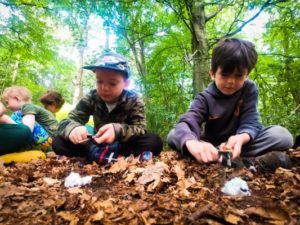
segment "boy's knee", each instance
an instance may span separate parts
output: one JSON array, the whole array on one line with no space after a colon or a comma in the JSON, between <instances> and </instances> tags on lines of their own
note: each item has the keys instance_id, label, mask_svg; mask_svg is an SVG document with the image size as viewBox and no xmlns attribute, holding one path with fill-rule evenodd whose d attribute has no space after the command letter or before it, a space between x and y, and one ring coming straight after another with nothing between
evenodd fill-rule
<instances>
[{"instance_id":1,"label":"boy's knee","mask_svg":"<svg viewBox=\"0 0 300 225\"><path fill-rule=\"evenodd\" d=\"M63 138L59 135L58 135L53 138L52 147L53 151L57 154L60 154L60 148L62 144Z\"/></svg>"},{"instance_id":2,"label":"boy's knee","mask_svg":"<svg viewBox=\"0 0 300 225\"><path fill-rule=\"evenodd\" d=\"M293 138L290 132L285 128L281 126L277 125L276 126L272 126L270 129L270 137L273 138L274 143L278 143L281 149L288 149L292 147L293 145Z\"/></svg>"},{"instance_id":3,"label":"boy's knee","mask_svg":"<svg viewBox=\"0 0 300 225\"><path fill-rule=\"evenodd\" d=\"M173 142L173 138L175 131L175 129L172 129L167 136L167 143L169 147L175 150L176 149L174 143Z\"/></svg>"},{"instance_id":4,"label":"boy's knee","mask_svg":"<svg viewBox=\"0 0 300 225\"><path fill-rule=\"evenodd\" d=\"M153 155L157 156L158 155L159 155L163 148L163 142L159 135L155 134L151 134L151 141L153 145L152 147L153 149L152 151Z\"/></svg>"}]
</instances>

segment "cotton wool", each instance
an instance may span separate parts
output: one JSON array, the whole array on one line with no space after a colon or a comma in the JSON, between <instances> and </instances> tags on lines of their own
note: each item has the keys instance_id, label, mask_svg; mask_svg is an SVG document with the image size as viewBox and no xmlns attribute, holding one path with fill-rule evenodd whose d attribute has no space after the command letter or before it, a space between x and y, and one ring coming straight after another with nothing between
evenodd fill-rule
<instances>
[{"instance_id":1,"label":"cotton wool","mask_svg":"<svg viewBox=\"0 0 300 225\"><path fill-rule=\"evenodd\" d=\"M251 195L247 182L242 179L238 177L236 177L232 179L231 180L226 182L224 186L221 188L221 192L225 193L223 194L231 195L248 196L250 196Z\"/></svg>"},{"instance_id":2,"label":"cotton wool","mask_svg":"<svg viewBox=\"0 0 300 225\"><path fill-rule=\"evenodd\" d=\"M78 186L76 187L80 187L87 184L91 183L92 179L92 176L89 176L81 177L80 174L73 172L71 172L69 176L65 178L64 186L68 188Z\"/></svg>"}]
</instances>

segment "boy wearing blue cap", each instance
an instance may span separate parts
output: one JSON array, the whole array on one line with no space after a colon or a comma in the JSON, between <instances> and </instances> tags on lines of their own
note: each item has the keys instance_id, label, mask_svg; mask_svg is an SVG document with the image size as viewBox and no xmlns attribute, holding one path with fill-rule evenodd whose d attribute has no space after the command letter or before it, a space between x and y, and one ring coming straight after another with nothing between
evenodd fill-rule
<instances>
[{"instance_id":1,"label":"boy wearing blue cap","mask_svg":"<svg viewBox=\"0 0 300 225\"><path fill-rule=\"evenodd\" d=\"M53 143L53 148L56 153L60 155L71 156L85 157L90 161L94 161L98 163L105 163L114 160L120 154L126 156L133 154L136 156L140 155L146 159L145 153L152 155L157 155L161 152L163 144L161 138L155 134L147 134L146 129L146 122L144 112L144 105L141 99L136 93L126 90L129 83L130 70L127 60L122 56L118 54L110 52L101 56L95 65L82 67L85 69L91 70L95 73L96 79L96 89L92 90L78 102L74 110L70 112L68 118L62 121L58 129L58 134ZM93 116L95 135L90 135L85 126L88 121L90 116Z\"/></svg>"}]
</instances>

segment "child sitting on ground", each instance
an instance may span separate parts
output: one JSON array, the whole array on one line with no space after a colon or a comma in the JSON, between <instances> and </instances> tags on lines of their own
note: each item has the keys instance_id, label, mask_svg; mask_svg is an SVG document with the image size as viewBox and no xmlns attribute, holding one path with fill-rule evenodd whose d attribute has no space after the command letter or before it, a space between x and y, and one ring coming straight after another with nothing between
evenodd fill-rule
<instances>
[{"instance_id":1,"label":"child sitting on ground","mask_svg":"<svg viewBox=\"0 0 300 225\"><path fill-rule=\"evenodd\" d=\"M43 108L39 106L35 105L31 103L31 93L27 88L18 86L12 86L5 89L2 95L2 98L5 102L8 108L14 112L11 117L16 123L21 124L21 123L29 127L32 133L32 137L34 144L39 144L43 151L51 151L52 137L58 126L58 122L50 112ZM13 123L12 121L6 121L6 123Z\"/></svg>"},{"instance_id":2,"label":"child sitting on ground","mask_svg":"<svg viewBox=\"0 0 300 225\"><path fill-rule=\"evenodd\" d=\"M85 69L91 70L95 73L96 83L96 89L92 90L78 102L74 110L70 112L68 118L61 122L58 131L58 136L54 139L53 146L54 151L60 155L71 156L86 157L88 161L94 161L98 163L105 163L117 158L119 154L126 156L133 154L136 156L140 155L145 158L145 154L150 152L157 156L162 151L162 140L158 135L146 133L146 123L143 103L136 93L126 90L129 83L130 70L128 63L124 57L118 54L110 52L101 56L95 65L82 67ZM88 133L87 129L84 125L88 122L90 116L93 116L94 124L94 131L95 135L91 137Z\"/></svg>"},{"instance_id":3,"label":"child sitting on ground","mask_svg":"<svg viewBox=\"0 0 300 225\"><path fill-rule=\"evenodd\" d=\"M291 168L291 162L285 151L293 146L293 139L288 130L280 126L275 126L263 127L259 120L259 115L257 107L258 99L258 90L256 85L252 81L248 80L248 75L254 67L257 61L257 53L252 43L250 42L233 38L228 38L221 41L213 51L212 55L210 75L213 81L208 88L196 96L189 109L180 119L173 130L168 135L168 143L171 148L175 149L184 154L191 155L199 162L206 163L220 160L217 146L223 151L228 149L232 149L232 160L241 156L245 165L248 166L252 165L260 169L273 171L278 167ZM204 124L204 131L200 130Z\"/></svg>"},{"instance_id":4,"label":"child sitting on ground","mask_svg":"<svg viewBox=\"0 0 300 225\"><path fill-rule=\"evenodd\" d=\"M59 111L63 105L65 101L61 94L59 92L53 91L47 91L46 93L41 96L39 100L43 104L44 108L53 113L53 114Z\"/></svg>"},{"instance_id":5,"label":"child sitting on ground","mask_svg":"<svg viewBox=\"0 0 300 225\"><path fill-rule=\"evenodd\" d=\"M15 123L9 116L5 114L6 110L3 104L0 101L0 155L16 152L22 149L22 147L27 146L31 143L31 133L30 128L22 124L15 124Z\"/></svg>"}]
</instances>

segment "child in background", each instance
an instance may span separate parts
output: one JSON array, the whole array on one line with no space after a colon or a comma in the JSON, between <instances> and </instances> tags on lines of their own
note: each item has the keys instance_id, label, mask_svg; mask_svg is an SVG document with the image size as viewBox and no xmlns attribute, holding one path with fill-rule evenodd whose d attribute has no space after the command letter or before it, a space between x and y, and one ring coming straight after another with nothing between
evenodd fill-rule
<instances>
[{"instance_id":1,"label":"child in background","mask_svg":"<svg viewBox=\"0 0 300 225\"><path fill-rule=\"evenodd\" d=\"M248 80L248 75L254 67L257 61L257 53L252 43L250 42L233 38L228 38L221 41L213 51L212 55L210 75L213 81L208 88L196 96L189 109L180 119L173 130L168 135L168 143L170 147L184 154L191 155L198 161L204 163L220 160L217 145L221 151L232 149L232 160L241 156L246 166L254 166L258 169L269 171L273 171L278 167L291 168L291 162L285 151L292 147L293 143L293 139L288 130L280 126L275 126L263 127L259 120L259 115L257 107L258 99L258 90L256 85L252 81ZM204 125L204 131L200 130L202 125Z\"/></svg>"},{"instance_id":2,"label":"child in background","mask_svg":"<svg viewBox=\"0 0 300 225\"><path fill-rule=\"evenodd\" d=\"M41 96L39 100L43 104L44 108L53 113L54 114L60 110L63 105L65 101L61 94L59 92L53 91L47 91L46 93Z\"/></svg>"},{"instance_id":3,"label":"child in background","mask_svg":"<svg viewBox=\"0 0 300 225\"><path fill-rule=\"evenodd\" d=\"M31 93L27 88L18 86L12 86L5 89L2 95L2 98L5 102L7 106L10 110L14 111L12 118L15 122L19 124L21 123L29 127L31 131L34 144L40 145L43 150L47 151L51 150L52 137L58 126L58 122L50 112L39 106L35 105L31 103ZM10 121L6 123L11 123Z\"/></svg>"},{"instance_id":4,"label":"child in background","mask_svg":"<svg viewBox=\"0 0 300 225\"><path fill-rule=\"evenodd\" d=\"M136 156L140 155L145 158L145 152L149 158L149 152L157 155L161 152L163 143L161 139L158 135L146 133L146 122L144 112L144 105L140 98L136 93L126 90L129 83L130 70L127 61L123 56L111 52L101 56L95 65L82 67L94 71L96 80L96 89L91 90L88 94L81 99L73 111L70 112L68 118L61 122L58 131L58 136L54 139L53 146L54 151L60 155L86 157L88 161L94 161L98 163L105 163L117 158L119 154L126 156L133 154ZM94 124L94 131L95 135L92 138L84 125L88 122L90 116L93 116Z\"/></svg>"},{"instance_id":5,"label":"child in background","mask_svg":"<svg viewBox=\"0 0 300 225\"><path fill-rule=\"evenodd\" d=\"M31 132L28 126L26 126L22 124L16 124L9 116L5 114L6 110L3 104L0 101L0 155L4 155L10 153L17 152L23 148L24 146L28 146L31 142Z\"/></svg>"}]
</instances>

